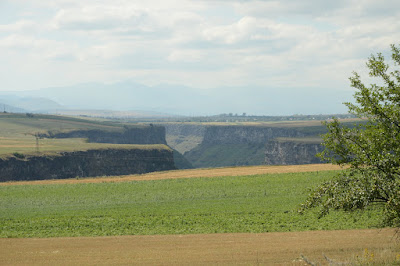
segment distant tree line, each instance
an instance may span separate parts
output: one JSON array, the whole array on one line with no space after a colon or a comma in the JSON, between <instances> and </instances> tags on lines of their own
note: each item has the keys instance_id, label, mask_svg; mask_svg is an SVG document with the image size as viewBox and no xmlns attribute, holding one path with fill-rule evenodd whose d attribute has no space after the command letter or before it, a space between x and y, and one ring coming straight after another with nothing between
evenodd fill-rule
<instances>
[{"instance_id":1,"label":"distant tree line","mask_svg":"<svg viewBox=\"0 0 400 266\"><path fill-rule=\"evenodd\" d=\"M161 123L168 122L259 122L290 121L323 121L332 119L334 117L341 119L356 118L356 116L352 114L329 114L307 115L298 114L287 116L267 116L249 115L245 113L240 114L227 113L209 116L182 116L159 118L122 118L118 119L130 122L157 122ZM112 119L116 119L115 117Z\"/></svg>"}]
</instances>

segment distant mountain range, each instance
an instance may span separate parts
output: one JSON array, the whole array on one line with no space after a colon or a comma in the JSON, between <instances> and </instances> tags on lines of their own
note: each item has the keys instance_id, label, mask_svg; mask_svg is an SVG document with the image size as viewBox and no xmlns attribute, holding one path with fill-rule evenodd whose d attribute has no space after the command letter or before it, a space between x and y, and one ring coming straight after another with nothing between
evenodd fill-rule
<instances>
[{"instance_id":1,"label":"distant mountain range","mask_svg":"<svg viewBox=\"0 0 400 266\"><path fill-rule=\"evenodd\" d=\"M41 97L22 97L14 95L0 95L0 101L1 111L14 112L47 112L59 109L64 107L54 101Z\"/></svg>"},{"instance_id":2,"label":"distant mountain range","mask_svg":"<svg viewBox=\"0 0 400 266\"><path fill-rule=\"evenodd\" d=\"M86 109L123 111L140 110L151 111L161 113L180 113L184 110L189 110L193 108L193 102L203 103L208 100L206 95L201 95L186 87L172 86L167 85L151 87L142 84L131 82L122 82L113 84L91 83L82 84L66 87L47 88L33 91L18 92L17 95L25 97L44 97L59 104L64 108L69 109ZM60 109L60 107L55 107L51 109Z\"/></svg>"},{"instance_id":3,"label":"distant mountain range","mask_svg":"<svg viewBox=\"0 0 400 266\"><path fill-rule=\"evenodd\" d=\"M29 97L22 97L10 95L0 95L0 112L21 113L46 113L63 115L82 116L120 118L158 118L162 117L164 118L174 116L169 114L150 111L142 111L138 110L132 111L119 111L111 110L89 109L74 109L61 105L54 101L45 98Z\"/></svg>"},{"instance_id":4,"label":"distant mountain range","mask_svg":"<svg viewBox=\"0 0 400 266\"><path fill-rule=\"evenodd\" d=\"M342 103L348 99L349 93L339 93L331 91L311 91L307 89L294 91L282 89L272 90L259 87L246 88L240 87L222 87L210 89L201 89L178 85L163 84L155 86L148 86L131 81L125 81L111 84L95 83L88 83L62 87L57 87L26 91L0 92L0 103L29 111L59 113L68 110L109 110L121 112L135 112L148 113L182 115L188 116L197 115L212 115L222 113L240 113L271 115L289 115L299 113L315 114L324 113L342 113L346 110Z\"/></svg>"}]
</instances>

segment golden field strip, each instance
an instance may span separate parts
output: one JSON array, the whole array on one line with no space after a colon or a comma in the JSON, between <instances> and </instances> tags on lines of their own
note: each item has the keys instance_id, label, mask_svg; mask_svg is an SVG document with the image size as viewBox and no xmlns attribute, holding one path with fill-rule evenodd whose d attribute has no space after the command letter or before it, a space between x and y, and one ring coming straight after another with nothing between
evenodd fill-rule
<instances>
[{"instance_id":1,"label":"golden field strip","mask_svg":"<svg viewBox=\"0 0 400 266\"><path fill-rule=\"evenodd\" d=\"M377 229L375 230L317 231L251 234L247 233L233 234L172 235L136 236L101 237L6 239L0 239L0 265L206 265L210 264L225 265L306 265L300 256L303 255L311 261L329 265L323 255L336 262L349 262L360 265L370 264L380 265L386 262L400 263L400 257L394 229Z\"/></svg>"},{"instance_id":2,"label":"golden field strip","mask_svg":"<svg viewBox=\"0 0 400 266\"><path fill-rule=\"evenodd\" d=\"M274 166L263 165L259 166L232 167L216 168L193 169L158 172L136 175L130 175L110 177L102 177L78 179L43 180L31 181L21 181L0 183L0 186L11 185L26 185L35 184L39 185L48 184L64 184L87 183L118 182L153 180L184 178L213 177L253 175L264 174L288 173L322 171L337 170L343 169L337 165L327 164L310 164L308 165L296 165Z\"/></svg>"}]
</instances>

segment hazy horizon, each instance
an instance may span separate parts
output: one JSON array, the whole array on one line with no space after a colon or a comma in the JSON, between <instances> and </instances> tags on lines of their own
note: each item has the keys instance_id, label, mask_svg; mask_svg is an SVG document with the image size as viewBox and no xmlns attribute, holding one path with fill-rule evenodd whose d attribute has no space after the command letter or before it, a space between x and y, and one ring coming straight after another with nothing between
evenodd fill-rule
<instances>
[{"instance_id":1,"label":"hazy horizon","mask_svg":"<svg viewBox=\"0 0 400 266\"><path fill-rule=\"evenodd\" d=\"M369 55L381 52L387 56L392 43L396 44L400 38L400 1L345 1L323 2L314 0L302 1L277 0L273 1L214 1L204 0L126 1L20 0L2 0L0 4L0 56L1 64L0 95L9 92L19 95L32 95L51 99L62 105L76 103L74 107L120 110L143 110L202 115L224 113L243 113L269 115L340 113L346 112L343 102L352 100L353 89L349 85L348 79L355 70L361 74L363 80L368 83L368 73L365 64ZM60 90L70 90L79 92L72 96Z\"/></svg>"}]
</instances>

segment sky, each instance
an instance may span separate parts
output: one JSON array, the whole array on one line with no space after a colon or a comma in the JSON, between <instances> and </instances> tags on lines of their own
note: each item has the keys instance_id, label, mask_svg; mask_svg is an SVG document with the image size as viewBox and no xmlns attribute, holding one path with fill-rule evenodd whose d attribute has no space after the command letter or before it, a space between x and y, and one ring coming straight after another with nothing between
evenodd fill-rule
<instances>
[{"instance_id":1,"label":"sky","mask_svg":"<svg viewBox=\"0 0 400 266\"><path fill-rule=\"evenodd\" d=\"M333 1L305 0L301 1L287 0L266 1L240 0L148 0L144 1L98 0L73 1L69 0L0 0L0 91L20 91L97 82L107 84L130 81L150 86L165 84L186 86L194 91L216 95L221 88L234 87L241 91L241 99L246 93L254 95L263 89L264 95L277 95L274 101L287 99L293 105L298 95L315 96L317 101L323 101L323 95L332 96L334 103L330 109L316 108L314 113L343 111L340 106L342 100L349 100L354 91L350 88L348 79L355 70L367 81L369 76L365 64L368 57L379 52L390 56L390 44L398 44L400 39L400 0L339 0ZM299 107L298 113L308 111Z\"/></svg>"}]
</instances>

